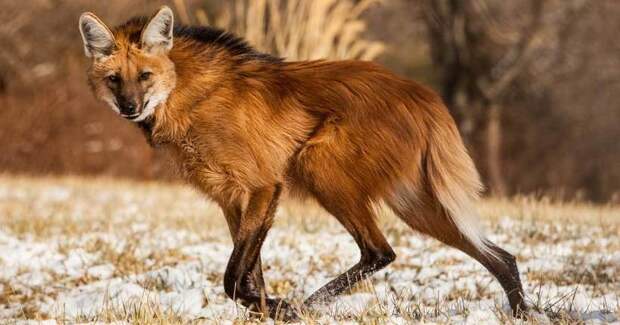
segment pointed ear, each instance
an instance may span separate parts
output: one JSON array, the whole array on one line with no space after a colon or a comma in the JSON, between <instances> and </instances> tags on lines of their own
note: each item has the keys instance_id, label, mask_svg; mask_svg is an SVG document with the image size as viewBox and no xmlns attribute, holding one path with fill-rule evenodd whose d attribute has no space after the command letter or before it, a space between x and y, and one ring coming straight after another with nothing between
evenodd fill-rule
<instances>
[{"instance_id":1,"label":"pointed ear","mask_svg":"<svg viewBox=\"0 0 620 325\"><path fill-rule=\"evenodd\" d=\"M113 51L115 47L115 40L113 34L109 29L100 19L90 12L86 12L81 15L79 19L79 29L83 40L85 55L88 57L101 58L110 55Z\"/></svg>"},{"instance_id":2,"label":"pointed ear","mask_svg":"<svg viewBox=\"0 0 620 325\"><path fill-rule=\"evenodd\" d=\"M152 53L166 53L173 47L173 31L174 19L172 10L166 6L162 6L159 10L151 19L142 32L141 39L141 46L143 50Z\"/></svg>"}]
</instances>

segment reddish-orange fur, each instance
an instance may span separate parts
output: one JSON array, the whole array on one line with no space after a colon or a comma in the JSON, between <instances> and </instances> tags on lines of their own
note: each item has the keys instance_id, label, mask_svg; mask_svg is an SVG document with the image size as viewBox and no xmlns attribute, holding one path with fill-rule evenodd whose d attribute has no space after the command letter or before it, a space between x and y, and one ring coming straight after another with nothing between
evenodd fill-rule
<instances>
[{"instance_id":1,"label":"reddish-orange fur","mask_svg":"<svg viewBox=\"0 0 620 325\"><path fill-rule=\"evenodd\" d=\"M361 262L308 299L308 305L342 292L352 282L366 277L392 261L395 255L377 226L372 205L384 201L412 228L462 250L477 259L497 276L507 292L514 311L525 309L522 291L513 257L480 236L462 213L471 213L469 204L477 197L480 186L477 173L465 150L453 120L439 97L425 86L397 76L372 62L344 61L281 62L264 57L232 53L230 49L217 43L206 43L181 35L175 35L173 48L160 59L174 63L175 87L165 103L156 108L147 131L151 141L172 151L186 178L220 205L225 213L235 245L225 278L226 292L247 304L272 313L279 305L289 317L295 315L283 301L266 299L260 266L260 246L273 220L273 214L281 191L294 195L316 199L325 209L337 218L356 240L362 252ZM134 21L113 30L118 47L140 52L134 36L144 27L144 22ZM105 71L106 67L91 68L91 79L97 79L96 71Z\"/></svg>"}]
</instances>

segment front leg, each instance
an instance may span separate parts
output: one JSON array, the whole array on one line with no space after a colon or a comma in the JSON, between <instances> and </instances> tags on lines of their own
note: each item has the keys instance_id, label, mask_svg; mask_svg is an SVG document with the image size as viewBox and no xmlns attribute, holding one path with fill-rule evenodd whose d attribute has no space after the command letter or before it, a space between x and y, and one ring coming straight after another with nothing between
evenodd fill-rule
<instances>
[{"instance_id":1,"label":"front leg","mask_svg":"<svg viewBox=\"0 0 620 325\"><path fill-rule=\"evenodd\" d=\"M239 229L242 216L242 211L241 204L237 202L234 203L220 204L221 206L227 222L233 243L237 243L237 236ZM260 255L260 251L258 258L252 271L252 275L250 279L251 290L252 288L257 295L262 295L266 297L266 293L265 284L262 271L262 264Z\"/></svg>"},{"instance_id":2,"label":"front leg","mask_svg":"<svg viewBox=\"0 0 620 325\"><path fill-rule=\"evenodd\" d=\"M253 278L253 271L258 262L261 248L268 231L272 226L277 205L281 190L281 184L259 189L251 193L246 211L242 215L234 242L234 248L226 269L224 280L225 291L230 298L240 300L243 305L250 308L257 309L275 319L280 318L290 320L299 318L288 303L281 300L271 299L260 293L255 289Z\"/></svg>"}]
</instances>

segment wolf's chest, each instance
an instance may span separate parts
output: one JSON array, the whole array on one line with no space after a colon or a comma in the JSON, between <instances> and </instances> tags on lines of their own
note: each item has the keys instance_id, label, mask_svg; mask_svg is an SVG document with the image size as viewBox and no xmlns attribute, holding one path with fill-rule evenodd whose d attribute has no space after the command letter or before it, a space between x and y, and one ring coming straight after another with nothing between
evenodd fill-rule
<instances>
[{"instance_id":1,"label":"wolf's chest","mask_svg":"<svg viewBox=\"0 0 620 325\"><path fill-rule=\"evenodd\" d=\"M241 192L241 187L234 176L234 173L220 163L203 148L199 148L194 142L188 139L180 142L174 145L174 159L182 177L209 196L217 200L228 199L232 194Z\"/></svg>"}]
</instances>

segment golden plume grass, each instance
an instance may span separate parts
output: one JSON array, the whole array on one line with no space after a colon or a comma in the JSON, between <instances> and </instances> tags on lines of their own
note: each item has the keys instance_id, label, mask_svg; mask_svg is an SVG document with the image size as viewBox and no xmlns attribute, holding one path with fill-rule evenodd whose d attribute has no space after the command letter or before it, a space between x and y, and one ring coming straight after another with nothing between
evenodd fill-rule
<instances>
[{"instance_id":1,"label":"golden plume grass","mask_svg":"<svg viewBox=\"0 0 620 325\"><path fill-rule=\"evenodd\" d=\"M349 0L317 0L313 1L301 0L232 0L223 5L221 9L211 20L204 9L197 9L191 15L183 0L175 0L174 3L180 19L184 23L189 23L193 20L203 25L211 25L225 29L245 38L248 42L259 50L283 57L290 60L343 59L373 60L383 52L385 47L382 42L369 40L364 37L367 26L361 15L372 5L379 3L379 0L364 0L357 2Z\"/></svg>"}]
</instances>

